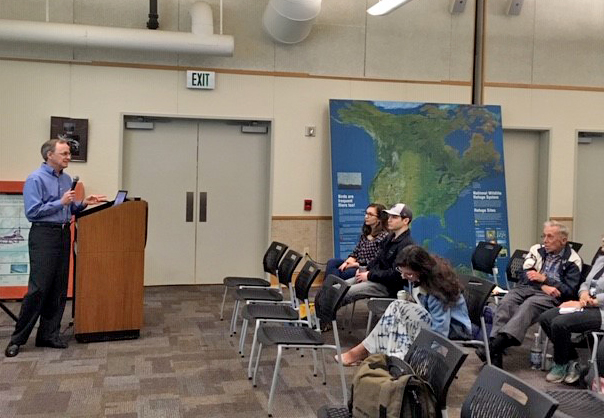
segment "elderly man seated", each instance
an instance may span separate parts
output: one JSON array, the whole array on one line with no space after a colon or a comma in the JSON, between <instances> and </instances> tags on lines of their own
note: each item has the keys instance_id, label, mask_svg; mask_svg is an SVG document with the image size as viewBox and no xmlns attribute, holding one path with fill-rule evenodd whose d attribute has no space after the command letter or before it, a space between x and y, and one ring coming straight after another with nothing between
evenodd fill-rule
<instances>
[{"instance_id":1,"label":"elderly man seated","mask_svg":"<svg viewBox=\"0 0 604 418\"><path fill-rule=\"evenodd\" d=\"M585 281L580 285L578 297L561 304L559 308L551 308L540 316L540 323L544 331L552 342L554 347L553 366L551 370L546 376L546 380L550 382L563 382L569 384L573 384L579 380L581 371L578 361L578 355L571 341L571 334L589 331L598 331L604 329L604 277L604 237L601 248L594 257L591 270Z\"/></svg>"},{"instance_id":2,"label":"elderly man seated","mask_svg":"<svg viewBox=\"0 0 604 418\"><path fill-rule=\"evenodd\" d=\"M537 244L531 247L524 264L524 271L518 285L511 289L498 305L495 313L489 346L493 365L502 368L502 353L507 347L521 345L528 328L537 321L540 315L547 310L557 306L562 302L576 298L577 291L579 287L582 263L581 259L568 243L568 229L561 223L554 221L549 221L544 223L542 239L544 244ZM479 348L476 353L484 362L486 358L484 348Z\"/></svg>"}]
</instances>

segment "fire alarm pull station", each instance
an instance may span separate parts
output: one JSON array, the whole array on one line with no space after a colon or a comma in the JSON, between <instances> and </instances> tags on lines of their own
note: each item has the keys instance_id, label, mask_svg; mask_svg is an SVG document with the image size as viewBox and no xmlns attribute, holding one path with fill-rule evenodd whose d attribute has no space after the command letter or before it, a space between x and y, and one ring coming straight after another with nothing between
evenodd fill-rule
<instances>
[{"instance_id":1,"label":"fire alarm pull station","mask_svg":"<svg viewBox=\"0 0 604 418\"><path fill-rule=\"evenodd\" d=\"M305 199L304 202L304 210L307 211L311 211L312 209L312 199Z\"/></svg>"}]
</instances>

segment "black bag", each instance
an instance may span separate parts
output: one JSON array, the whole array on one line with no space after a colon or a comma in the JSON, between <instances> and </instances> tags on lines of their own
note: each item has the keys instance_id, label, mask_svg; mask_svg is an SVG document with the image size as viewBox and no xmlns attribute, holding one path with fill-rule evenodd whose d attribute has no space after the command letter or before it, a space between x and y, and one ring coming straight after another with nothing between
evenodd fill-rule
<instances>
[{"instance_id":1,"label":"black bag","mask_svg":"<svg viewBox=\"0 0 604 418\"><path fill-rule=\"evenodd\" d=\"M374 354L365 359L353 377L351 399L348 406L353 418L441 418L441 411L437 409L436 397L433 390L429 384L414 373L410 366L399 359L390 357L383 354Z\"/></svg>"}]
</instances>

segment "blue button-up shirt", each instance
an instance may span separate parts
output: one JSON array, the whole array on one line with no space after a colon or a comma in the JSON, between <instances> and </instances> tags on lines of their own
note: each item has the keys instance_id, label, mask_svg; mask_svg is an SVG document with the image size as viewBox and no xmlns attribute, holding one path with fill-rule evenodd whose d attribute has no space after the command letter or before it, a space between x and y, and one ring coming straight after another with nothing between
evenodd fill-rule
<instances>
[{"instance_id":1,"label":"blue button-up shirt","mask_svg":"<svg viewBox=\"0 0 604 418\"><path fill-rule=\"evenodd\" d=\"M26 180L23 191L25 214L27 218L30 222L41 222L64 223L70 222L72 214L77 212L85 207L80 203L73 203L70 205L62 205L60 201L65 192L70 189L72 180L70 176L63 171L58 174L47 164L43 163L40 168L30 174Z\"/></svg>"}]
</instances>

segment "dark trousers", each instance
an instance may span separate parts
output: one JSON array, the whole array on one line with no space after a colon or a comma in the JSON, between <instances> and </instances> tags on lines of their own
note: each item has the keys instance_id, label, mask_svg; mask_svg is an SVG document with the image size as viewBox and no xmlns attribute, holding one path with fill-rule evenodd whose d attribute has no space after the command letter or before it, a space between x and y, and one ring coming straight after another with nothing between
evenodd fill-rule
<instances>
[{"instance_id":1,"label":"dark trousers","mask_svg":"<svg viewBox=\"0 0 604 418\"><path fill-rule=\"evenodd\" d=\"M600 309L596 307L591 307L579 312L564 314L559 314L559 308L552 308L542 314L539 319L542 328L552 343L554 348L554 355L553 359L555 363L560 365L565 364L569 361L578 359L578 355L571 341L571 333L580 333L599 330L601 326L601 316Z\"/></svg>"},{"instance_id":2,"label":"dark trousers","mask_svg":"<svg viewBox=\"0 0 604 418\"><path fill-rule=\"evenodd\" d=\"M50 340L59 336L60 325L66 302L69 270L70 242L70 230L68 226L64 228L56 227L31 225L28 244L30 261L30 273L28 285L28 291L23 300L17 324L11 338L11 343L21 345L26 343L38 319L40 319L36 340Z\"/></svg>"},{"instance_id":3,"label":"dark trousers","mask_svg":"<svg viewBox=\"0 0 604 418\"><path fill-rule=\"evenodd\" d=\"M499 334L505 334L509 337L508 342L500 347L515 345L521 345L528 329L533 323L537 322L540 315L547 310L558 305L559 301L555 298L546 294L542 291L526 285L521 285L513 288L505 296L497 306L490 337L495 338Z\"/></svg>"},{"instance_id":4,"label":"dark trousers","mask_svg":"<svg viewBox=\"0 0 604 418\"><path fill-rule=\"evenodd\" d=\"M337 268L346 260L342 259L338 259L334 258L328 260L326 265L325 276L326 278L330 273L345 280L350 278L355 277L357 268L349 268L343 271L341 271Z\"/></svg>"}]
</instances>

